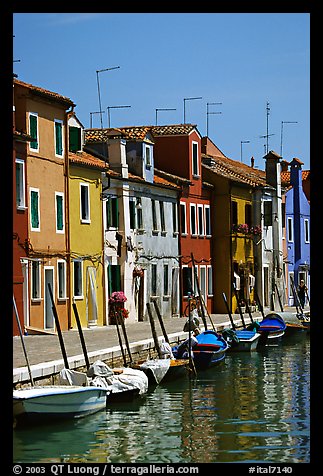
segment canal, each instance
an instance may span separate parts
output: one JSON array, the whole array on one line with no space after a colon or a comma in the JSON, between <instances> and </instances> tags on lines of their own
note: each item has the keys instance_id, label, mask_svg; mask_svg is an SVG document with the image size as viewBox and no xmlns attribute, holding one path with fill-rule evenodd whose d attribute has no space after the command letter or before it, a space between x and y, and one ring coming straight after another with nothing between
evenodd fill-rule
<instances>
[{"instance_id":1,"label":"canal","mask_svg":"<svg viewBox=\"0 0 323 476\"><path fill-rule=\"evenodd\" d=\"M235 353L227 354L225 361L216 368L199 373L196 379L185 379L157 387L141 400L132 403L115 405L104 411L80 420L15 430L13 438L14 462L31 463L75 463L181 463L225 462L244 463L310 463L310 339L307 335L300 341L269 348L251 353Z\"/></svg>"}]
</instances>

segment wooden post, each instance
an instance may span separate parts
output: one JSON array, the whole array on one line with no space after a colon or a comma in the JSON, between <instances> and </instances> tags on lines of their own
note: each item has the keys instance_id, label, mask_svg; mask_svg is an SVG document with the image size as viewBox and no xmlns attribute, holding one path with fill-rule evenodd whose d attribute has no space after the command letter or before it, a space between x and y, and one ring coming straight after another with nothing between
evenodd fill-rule
<instances>
[{"instance_id":1,"label":"wooden post","mask_svg":"<svg viewBox=\"0 0 323 476\"><path fill-rule=\"evenodd\" d=\"M116 327L118 336L119 344L121 351L124 364L125 367L127 364L125 353L123 347L122 339L121 336L119 326L118 318L118 314L116 310L114 308L114 316L116 323Z\"/></svg>"},{"instance_id":2,"label":"wooden post","mask_svg":"<svg viewBox=\"0 0 323 476\"><path fill-rule=\"evenodd\" d=\"M204 312L204 307L202 303L201 294L198 276L197 273L194 258L193 253L191 253L192 264L193 268L194 275L196 282L198 290L198 294L200 299L201 307L202 318L205 329L206 331L207 329L207 325Z\"/></svg>"},{"instance_id":3,"label":"wooden post","mask_svg":"<svg viewBox=\"0 0 323 476\"><path fill-rule=\"evenodd\" d=\"M283 307L280 295L278 289L277 283L275 283L275 287L277 294L280 306L281 312L283 312Z\"/></svg>"},{"instance_id":4,"label":"wooden post","mask_svg":"<svg viewBox=\"0 0 323 476\"><path fill-rule=\"evenodd\" d=\"M155 347L157 351L158 355L161 360L162 356L162 355L159 344L158 337L157 337L155 325L151 309L150 303L146 303L148 313L149 317L150 324L154 341Z\"/></svg>"},{"instance_id":5,"label":"wooden post","mask_svg":"<svg viewBox=\"0 0 323 476\"><path fill-rule=\"evenodd\" d=\"M247 302L246 303L246 308L250 318L252 324L253 322L254 324L254 320L253 320L250 308Z\"/></svg>"},{"instance_id":6,"label":"wooden post","mask_svg":"<svg viewBox=\"0 0 323 476\"><path fill-rule=\"evenodd\" d=\"M63 357L64 363L66 369L69 369L69 366L66 352L62 334L59 320L56 308L54 301L51 287L50 283L47 283L48 285L49 292L52 303L52 308L58 335L61 349Z\"/></svg>"},{"instance_id":7,"label":"wooden post","mask_svg":"<svg viewBox=\"0 0 323 476\"><path fill-rule=\"evenodd\" d=\"M21 342L23 349L24 354L27 365L29 375L32 387L33 386L35 385L34 382L32 375L31 369L30 367L26 349L25 344L23 339L23 335L21 326L18 314L18 311L16 306L16 302L14 296L13 297L13 303L16 319L19 331Z\"/></svg>"},{"instance_id":8,"label":"wooden post","mask_svg":"<svg viewBox=\"0 0 323 476\"><path fill-rule=\"evenodd\" d=\"M262 318L265 319L265 317L262 304L261 303L260 299L256 290L254 288L254 293L257 303L262 315Z\"/></svg>"},{"instance_id":9,"label":"wooden post","mask_svg":"<svg viewBox=\"0 0 323 476\"><path fill-rule=\"evenodd\" d=\"M153 300L153 304L155 308L156 313L159 321L162 332L166 342L169 344L169 340L166 331L161 314L157 303L156 300Z\"/></svg>"},{"instance_id":10,"label":"wooden post","mask_svg":"<svg viewBox=\"0 0 323 476\"><path fill-rule=\"evenodd\" d=\"M235 326L233 318L228 304L226 296L224 292L222 292L222 296L230 319L231 325L233 330L236 330L236 326Z\"/></svg>"},{"instance_id":11,"label":"wooden post","mask_svg":"<svg viewBox=\"0 0 323 476\"><path fill-rule=\"evenodd\" d=\"M193 371L195 376L196 376L196 370L194 362L192 356L193 351L191 343L191 304L190 306L191 297L190 293L188 293L189 313L188 325L189 339L188 351L189 359L189 368Z\"/></svg>"},{"instance_id":12,"label":"wooden post","mask_svg":"<svg viewBox=\"0 0 323 476\"><path fill-rule=\"evenodd\" d=\"M87 370L88 370L90 366L88 357L87 352L86 346L83 333L79 316L75 302L74 301L72 305L78 329L82 347L83 352L85 360Z\"/></svg>"},{"instance_id":13,"label":"wooden post","mask_svg":"<svg viewBox=\"0 0 323 476\"><path fill-rule=\"evenodd\" d=\"M133 361L131 353L128 339L125 326L124 319L121 315L121 311L120 309L117 313L117 321L119 318L119 321L121 324L122 329L126 346L130 361L131 364Z\"/></svg>"},{"instance_id":14,"label":"wooden post","mask_svg":"<svg viewBox=\"0 0 323 476\"><path fill-rule=\"evenodd\" d=\"M246 325L244 320L242 311L240 305L240 304L237 293L235 287L234 283L233 286L233 287L237 302L239 311L240 314L243 327L246 328Z\"/></svg>"}]
</instances>

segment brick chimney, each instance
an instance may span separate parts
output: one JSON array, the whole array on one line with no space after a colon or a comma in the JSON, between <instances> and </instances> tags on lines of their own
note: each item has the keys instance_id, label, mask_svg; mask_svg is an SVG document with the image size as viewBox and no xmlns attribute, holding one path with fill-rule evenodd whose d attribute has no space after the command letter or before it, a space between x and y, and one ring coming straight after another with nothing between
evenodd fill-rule
<instances>
[{"instance_id":1,"label":"brick chimney","mask_svg":"<svg viewBox=\"0 0 323 476\"><path fill-rule=\"evenodd\" d=\"M121 174L122 178L128 178L128 166L126 158L126 140L120 137L112 137L108 139L108 150L109 164L111 169Z\"/></svg>"},{"instance_id":2,"label":"brick chimney","mask_svg":"<svg viewBox=\"0 0 323 476\"><path fill-rule=\"evenodd\" d=\"M266 161L266 182L270 185L277 189L279 187L280 189L281 183L280 164L280 160L282 157L276 153L277 152L271 150L263 157Z\"/></svg>"},{"instance_id":3,"label":"brick chimney","mask_svg":"<svg viewBox=\"0 0 323 476\"><path fill-rule=\"evenodd\" d=\"M251 167L254 168L254 164L255 160L253 156L251 158Z\"/></svg>"}]
</instances>

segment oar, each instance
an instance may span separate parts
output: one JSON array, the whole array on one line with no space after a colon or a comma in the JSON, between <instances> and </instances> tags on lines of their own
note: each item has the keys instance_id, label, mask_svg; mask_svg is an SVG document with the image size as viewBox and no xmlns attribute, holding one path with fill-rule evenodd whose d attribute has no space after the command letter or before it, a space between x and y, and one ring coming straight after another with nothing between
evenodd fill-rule
<instances>
[{"instance_id":1,"label":"oar","mask_svg":"<svg viewBox=\"0 0 323 476\"><path fill-rule=\"evenodd\" d=\"M191 343L191 307L190 303L191 297L190 292L188 296L189 310L188 328L189 336L188 352L189 356L189 367L193 372L196 377L197 374L194 361L192 357L193 351Z\"/></svg>"},{"instance_id":2,"label":"oar","mask_svg":"<svg viewBox=\"0 0 323 476\"><path fill-rule=\"evenodd\" d=\"M50 283L47 283L50 296L52 303L52 308L56 326L60 344L61 349L63 357L64 363L66 369L69 369L69 366L66 352L63 339L59 320L56 308L54 301L51 287Z\"/></svg>"},{"instance_id":3,"label":"oar","mask_svg":"<svg viewBox=\"0 0 323 476\"><path fill-rule=\"evenodd\" d=\"M282 313L283 311L283 307L281 299L278 288L277 284L275 282L275 287L277 294L281 310Z\"/></svg>"},{"instance_id":4,"label":"oar","mask_svg":"<svg viewBox=\"0 0 323 476\"><path fill-rule=\"evenodd\" d=\"M259 308L262 315L262 318L265 319L265 317L263 307L261 303L260 299L256 290L254 288L254 294Z\"/></svg>"},{"instance_id":5,"label":"oar","mask_svg":"<svg viewBox=\"0 0 323 476\"><path fill-rule=\"evenodd\" d=\"M246 325L244 320L242 311L241 309L239 300L236 289L234 283L233 286L234 293L236 297L238 307L242 323L244 330L246 327Z\"/></svg>"},{"instance_id":6,"label":"oar","mask_svg":"<svg viewBox=\"0 0 323 476\"><path fill-rule=\"evenodd\" d=\"M124 366L127 366L127 362L124 350L121 336L119 328L118 314L116 310L114 308L114 315L116 323L116 327L118 336L119 344L121 351L124 364Z\"/></svg>"},{"instance_id":7,"label":"oar","mask_svg":"<svg viewBox=\"0 0 323 476\"><path fill-rule=\"evenodd\" d=\"M122 329L127 350L129 356L130 362L131 364L133 361L132 356L131 354L129 342L124 321L124 319L121 315L121 311L120 309L117 313L117 320L119 319Z\"/></svg>"},{"instance_id":8,"label":"oar","mask_svg":"<svg viewBox=\"0 0 323 476\"><path fill-rule=\"evenodd\" d=\"M235 331L236 330L236 326L235 326L233 318L228 304L226 296L224 292L222 292L222 296L230 319L232 329Z\"/></svg>"},{"instance_id":9,"label":"oar","mask_svg":"<svg viewBox=\"0 0 323 476\"><path fill-rule=\"evenodd\" d=\"M13 297L13 305L17 322L18 327L21 341L25 358L26 360L28 371L32 387L33 386L35 386L29 362L25 345L23 338L23 335L21 326L19 318L17 309L14 294Z\"/></svg>"},{"instance_id":10,"label":"oar","mask_svg":"<svg viewBox=\"0 0 323 476\"><path fill-rule=\"evenodd\" d=\"M251 322L251 323L255 323L254 322L250 308L248 303L246 300L246 308L250 318Z\"/></svg>"},{"instance_id":11,"label":"oar","mask_svg":"<svg viewBox=\"0 0 323 476\"><path fill-rule=\"evenodd\" d=\"M299 312L298 307L298 303L301 310L301 314L303 312L303 308L300 302L300 301L297 290L294 280L292 276L290 276L290 278L292 286L293 296L294 294L295 306L298 314Z\"/></svg>"},{"instance_id":12,"label":"oar","mask_svg":"<svg viewBox=\"0 0 323 476\"><path fill-rule=\"evenodd\" d=\"M206 331L207 329L207 325L204 312L204 308L202 304L201 293L198 276L195 263L194 257L192 251L191 253L191 257L194 275L196 284L197 284L199 299L200 297L201 306L201 310L203 323L205 328Z\"/></svg>"},{"instance_id":13,"label":"oar","mask_svg":"<svg viewBox=\"0 0 323 476\"><path fill-rule=\"evenodd\" d=\"M88 356L85 342L80 320L76 305L76 304L74 301L72 305L76 321L81 342L83 352L85 360L87 370L88 370L90 366Z\"/></svg>"}]
</instances>

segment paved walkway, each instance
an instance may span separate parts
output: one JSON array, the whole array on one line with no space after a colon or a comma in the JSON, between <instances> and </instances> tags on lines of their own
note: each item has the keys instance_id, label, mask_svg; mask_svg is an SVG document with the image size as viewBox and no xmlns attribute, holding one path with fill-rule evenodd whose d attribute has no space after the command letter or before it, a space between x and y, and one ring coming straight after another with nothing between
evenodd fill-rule
<instances>
[{"instance_id":1,"label":"paved walkway","mask_svg":"<svg viewBox=\"0 0 323 476\"><path fill-rule=\"evenodd\" d=\"M34 377L49 375L62 366L62 353L57 335L29 335L23 337L29 361ZM82 329L90 362L102 356L115 354L120 356L120 349L116 326L106 326L89 329ZM138 344L137 347L141 349L147 349L147 344L152 349L153 343L151 328L149 322L132 322L126 321L127 336L131 346ZM63 332L63 339L68 359L72 362L71 368L76 368L77 364L84 365L82 347L77 329ZM14 382L23 381L27 376L26 362L20 338L16 335L13 339L13 360ZM182 340L188 336L182 331L187 318L171 318L163 319L167 334L171 341ZM212 314L211 318L215 327L220 330L231 325L227 314ZM157 319L155 323L158 337L163 335ZM253 313L253 319L261 321L261 312ZM234 320L237 324L241 324L240 315L234 314ZM246 324L250 323L249 314L243 314ZM213 329L208 316L206 316L208 329ZM285 310L295 312L295 308L286 308ZM200 327L203 328L203 322Z\"/></svg>"}]
</instances>

